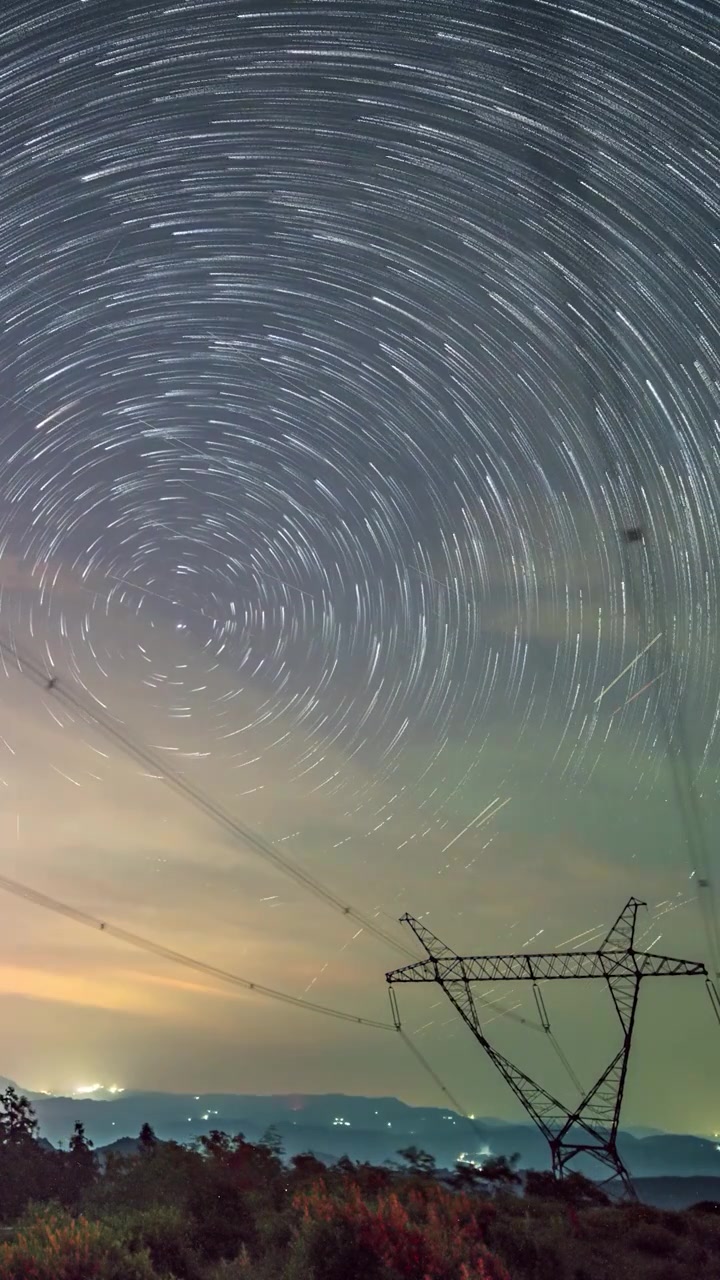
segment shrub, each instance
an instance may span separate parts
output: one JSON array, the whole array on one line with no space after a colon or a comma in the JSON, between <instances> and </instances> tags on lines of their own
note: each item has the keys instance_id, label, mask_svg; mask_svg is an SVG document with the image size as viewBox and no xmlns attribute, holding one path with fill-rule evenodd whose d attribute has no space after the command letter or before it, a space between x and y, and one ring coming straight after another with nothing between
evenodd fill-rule
<instances>
[{"instance_id":1,"label":"shrub","mask_svg":"<svg viewBox=\"0 0 720 1280\"><path fill-rule=\"evenodd\" d=\"M558 1249L541 1237L534 1224L527 1225L517 1221L496 1223L490 1230L489 1242L493 1250L498 1253L514 1278L530 1277L534 1280L563 1280L565 1269Z\"/></svg>"},{"instance_id":2,"label":"shrub","mask_svg":"<svg viewBox=\"0 0 720 1280\"><path fill-rule=\"evenodd\" d=\"M289 1271L291 1276L301 1278L312 1277L312 1280L346 1280L350 1277L360 1277L364 1280L380 1280L384 1271L383 1264L368 1242L354 1228L353 1224L340 1218L328 1221L315 1221L307 1225L291 1255Z\"/></svg>"},{"instance_id":3,"label":"shrub","mask_svg":"<svg viewBox=\"0 0 720 1280\"><path fill-rule=\"evenodd\" d=\"M0 1245L0 1280L158 1280L147 1251L132 1252L113 1237L107 1226L96 1222L92 1223L81 1217L76 1219L62 1212L46 1207L29 1214L19 1227L14 1242Z\"/></svg>"},{"instance_id":4,"label":"shrub","mask_svg":"<svg viewBox=\"0 0 720 1280\"><path fill-rule=\"evenodd\" d=\"M255 1220L245 1192L236 1184L232 1170L220 1166L209 1168L189 1196L187 1207L190 1219L189 1226L193 1246L207 1259L213 1261L234 1258L243 1246L253 1248L257 1238Z\"/></svg>"},{"instance_id":5,"label":"shrub","mask_svg":"<svg viewBox=\"0 0 720 1280\"><path fill-rule=\"evenodd\" d=\"M237 1259L229 1260L223 1260L216 1264L207 1275L207 1280L258 1280L258 1272L252 1268L247 1252L243 1250ZM274 1274L279 1275L279 1270Z\"/></svg>"},{"instance_id":6,"label":"shrub","mask_svg":"<svg viewBox=\"0 0 720 1280\"><path fill-rule=\"evenodd\" d=\"M179 1209L165 1206L154 1206L148 1210L135 1212L112 1218L108 1224L117 1238L133 1252L146 1251L156 1271L162 1276L171 1275L179 1280L203 1280L204 1275L197 1252L193 1249L187 1221Z\"/></svg>"},{"instance_id":7,"label":"shrub","mask_svg":"<svg viewBox=\"0 0 720 1280\"><path fill-rule=\"evenodd\" d=\"M672 1260L660 1264L658 1268L653 1268L651 1275L651 1280L687 1280L692 1273L678 1261Z\"/></svg>"},{"instance_id":8,"label":"shrub","mask_svg":"<svg viewBox=\"0 0 720 1280\"><path fill-rule=\"evenodd\" d=\"M148 1145L140 1154L129 1156L111 1155L104 1174L89 1191L84 1200L84 1207L88 1212L111 1213L123 1210L143 1210L154 1204L183 1206L185 1202L189 1188L195 1186L204 1175L204 1161L199 1153L171 1141L154 1146Z\"/></svg>"},{"instance_id":9,"label":"shrub","mask_svg":"<svg viewBox=\"0 0 720 1280\"><path fill-rule=\"evenodd\" d=\"M344 1197L333 1197L322 1182L309 1193L296 1196L295 1205L303 1214L297 1244L315 1280L338 1280L342 1276L389 1276L412 1280L509 1280L504 1265L485 1248L479 1218L485 1206L463 1195L452 1195L435 1185L408 1189L403 1203L396 1193L382 1193L371 1203L363 1199L357 1186L346 1185Z\"/></svg>"},{"instance_id":10,"label":"shrub","mask_svg":"<svg viewBox=\"0 0 720 1280\"><path fill-rule=\"evenodd\" d=\"M677 1238L666 1226L656 1222L645 1222L634 1226L627 1234L625 1241L626 1247L656 1258L668 1258L677 1252L678 1246Z\"/></svg>"}]
</instances>

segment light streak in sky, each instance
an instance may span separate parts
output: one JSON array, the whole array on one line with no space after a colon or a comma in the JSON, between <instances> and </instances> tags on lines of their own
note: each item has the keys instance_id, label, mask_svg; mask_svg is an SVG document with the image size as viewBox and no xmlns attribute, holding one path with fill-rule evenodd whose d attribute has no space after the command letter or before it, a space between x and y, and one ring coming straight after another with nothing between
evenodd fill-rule
<instances>
[{"instance_id":1,"label":"light streak in sky","mask_svg":"<svg viewBox=\"0 0 720 1280\"><path fill-rule=\"evenodd\" d=\"M604 687L599 695L594 700L595 705L599 704L605 696L622 678L627 672L631 670L640 659L662 636L662 632L660 632L645 646L609 684Z\"/></svg>"},{"instance_id":2,"label":"light streak in sky","mask_svg":"<svg viewBox=\"0 0 720 1280\"><path fill-rule=\"evenodd\" d=\"M501 802L498 796L490 803L444 846L440 853L445 853L472 828L482 826L499 812L503 808L509 803L511 796ZM484 822L480 820L484 818Z\"/></svg>"}]
</instances>

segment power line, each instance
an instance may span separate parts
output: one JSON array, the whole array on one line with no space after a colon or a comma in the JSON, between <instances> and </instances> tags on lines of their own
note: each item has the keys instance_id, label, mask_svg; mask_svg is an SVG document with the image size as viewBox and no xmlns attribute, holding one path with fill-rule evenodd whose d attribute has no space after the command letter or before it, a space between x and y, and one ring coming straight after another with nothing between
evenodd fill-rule
<instances>
[{"instance_id":1,"label":"power line","mask_svg":"<svg viewBox=\"0 0 720 1280\"><path fill-rule=\"evenodd\" d=\"M133 741L98 710L85 704L25 654L20 654L16 645L0 636L0 653L13 659L20 673L46 692L51 692L91 721L138 762L157 773L162 780L230 832L312 891L356 920L381 940L415 960L415 953L353 909L345 906L318 882L284 858L257 836L154 757L149 751ZM355 1024L381 1030L392 1030L392 1025L317 1004L233 974L127 931L7 877L0 876L0 889L115 938L150 954L208 975L273 1000ZM410 1051L461 1115L466 1113L412 1042L402 1032L402 1037ZM498 1014L534 1028L535 1024L512 1011L494 1007Z\"/></svg>"},{"instance_id":2,"label":"power line","mask_svg":"<svg viewBox=\"0 0 720 1280\"><path fill-rule=\"evenodd\" d=\"M403 1028L396 996L392 986L388 986L388 990L394 1027L400 1038L422 1069L432 1080L436 1086L448 1100L455 1111L469 1122L478 1137L483 1137L482 1132L464 1107L458 1101L416 1045L410 1038Z\"/></svg>"},{"instance_id":3,"label":"power line","mask_svg":"<svg viewBox=\"0 0 720 1280\"><path fill-rule=\"evenodd\" d=\"M399 1032L401 1039L415 1059L457 1112L473 1123L465 1110L400 1025L376 1020L328 1007L266 986L179 952L110 923L0 874L0 890L9 893L44 909L60 915L142 951L248 991L265 998L367 1028Z\"/></svg>"},{"instance_id":4,"label":"power line","mask_svg":"<svg viewBox=\"0 0 720 1280\"><path fill-rule=\"evenodd\" d=\"M54 677L48 678L46 671L25 654L20 654L16 645L0 637L0 655L11 656L19 671L45 692L50 692L88 719L138 763L152 771L173 790L240 841L334 908L361 925L365 930L410 959L417 959L417 954L353 907L346 905L333 893L303 869L284 857L264 839L228 814L224 809L159 760L146 748L137 743L121 730L99 709L92 706L69 690ZM501 1016L538 1030L540 1025L494 1003L492 1008Z\"/></svg>"},{"instance_id":5,"label":"power line","mask_svg":"<svg viewBox=\"0 0 720 1280\"><path fill-rule=\"evenodd\" d=\"M19 671L45 692L51 692L88 719L120 746L133 759L156 772L169 786L236 837L269 859L278 867L362 925L370 932L414 961L415 953L338 899L315 880L280 855L263 841L179 776L155 759L147 749L137 744L121 731L101 712L74 695L28 656L19 652L17 645L0 637L0 654L12 658ZM144 951L272 999L327 1016L376 1029L391 1030L392 1025L326 1007L250 981L119 928L1 875L0 888ZM403 1031L402 1038L413 1055L460 1114L467 1114ZM493 1003L493 1010L500 1015L539 1030L541 1026Z\"/></svg>"},{"instance_id":6,"label":"power line","mask_svg":"<svg viewBox=\"0 0 720 1280\"><path fill-rule=\"evenodd\" d=\"M266 986L179 952L110 923L0 874L0 890L9 893L44 909L65 917L135 948L271 1000L367 1028L399 1032L401 1039L420 1066L459 1114L467 1119L480 1134L468 1114L400 1025L376 1020L328 1007Z\"/></svg>"},{"instance_id":7,"label":"power line","mask_svg":"<svg viewBox=\"0 0 720 1280\"><path fill-rule=\"evenodd\" d=\"M182 786L182 794L196 803L201 802L202 810L207 814L211 802L182 778L174 774L145 748L133 743L112 724L92 707L84 706L78 697L60 686L56 677L48 678L47 673L28 657L21 658L13 641L4 642L0 637L0 651L12 654L18 668L23 673L23 663L36 684L41 682L45 692L52 691L62 694L65 700L86 716L90 717L98 727L121 745L123 749L146 766L155 769L162 780L178 791ZM359 912L343 907L343 914L349 914L367 930L374 933L410 958L416 958L413 953L377 926L372 927L362 920ZM273 847L262 841L266 854L289 869L295 879L302 875L302 883L307 887L312 878L293 863L282 858ZM536 1030L548 1030L533 1020L525 1018L494 1003L494 1011L499 1015ZM240 838L253 847L250 839L260 842L261 838L231 818L223 811L223 826L229 821L234 823L235 832L242 831ZM141 586L122 576L110 575L115 580L126 584L140 591L172 603L171 598ZM109 600L109 596L83 583L77 585L94 597ZM510 801L508 797L491 812L486 820L492 819ZM556 1050L574 1082L572 1071L556 1043ZM328 892L317 881L312 882L323 891L326 902ZM469 828L465 827L450 843L454 843ZM478 816L482 816L498 801L499 797ZM490 1006L491 1001L480 997L480 1003ZM220 812L220 806L214 806L213 816L217 821L216 812ZM333 905L339 905L332 894Z\"/></svg>"},{"instance_id":8,"label":"power line","mask_svg":"<svg viewBox=\"0 0 720 1280\"><path fill-rule=\"evenodd\" d=\"M306 872L283 857L260 837L233 818L184 779L155 758L150 751L136 743L115 725L97 708L91 706L60 684L56 677L48 677L46 671L26 654L20 653L17 646L0 635L0 654L11 658L19 671L45 692L50 692L88 719L122 748L134 760L158 775L160 779L236 838L270 861L280 870L287 874L388 945L414 961L416 954L359 912L345 904ZM247 988L306 1007L357 1022L357 1018L287 996L248 982ZM538 1030L540 1025L494 1003L493 1010L501 1016ZM58 904L55 909L83 923L92 923L93 927L101 928L101 922ZM144 949L175 960L178 954L141 939ZM114 935L134 945L140 945L135 936L114 930ZM38 894L32 900L49 907L51 901ZM184 959L195 967L202 963ZM216 976L228 977L218 970ZM26 890L29 896L36 891ZM5 883L0 876L0 887Z\"/></svg>"},{"instance_id":9,"label":"power line","mask_svg":"<svg viewBox=\"0 0 720 1280\"><path fill-rule=\"evenodd\" d=\"M398 1032L401 1039L421 1067L447 1099L456 1112L472 1123L466 1109L461 1105L430 1064L402 1027L397 1027Z\"/></svg>"},{"instance_id":10,"label":"power line","mask_svg":"<svg viewBox=\"0 0 720 1280\"><path fill-rule=\"evenodd\" d=\"M413 959L417 955L357 909L349 905L308 872L287 858L262 837L231 816L220 804L207 797L187 780L160 761L145 747L137 743L124 732L98 707L92 706L65 687L56 677L51 677L29 656L20 652L15 644L0 637L0 652L13 660L19 671L41 688L89 719L139 764L153 772L173 790L196 807L235 839L347 918L352 920L385 944Z\"/></svg>"},{"instance_id":11,"label":"power line","mask_svg":"<svg viewBox=\"0 0 720 1280\"><path fill-rule=\"evenodd\" d=\"M337 1010L254 982L201 960L188 956L110 923L5 876L0 875L0 889L44 909L58 914L140 950L267 998L320 1014L374 1029L393 1030L392 1024Z\"/></svg>"}]
</instances>

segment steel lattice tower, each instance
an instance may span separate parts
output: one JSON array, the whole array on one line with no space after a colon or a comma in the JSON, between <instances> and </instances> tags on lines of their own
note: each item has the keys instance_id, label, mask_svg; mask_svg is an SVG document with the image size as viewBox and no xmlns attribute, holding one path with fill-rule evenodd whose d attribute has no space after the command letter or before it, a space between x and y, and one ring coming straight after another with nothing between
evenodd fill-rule
<instances>
[{"instance_id":1,"label":"steel lattice tower","mask_svg":"<svg viewBox=\"0 0 720 1280\"><path fill-rule=\"evenodd\" d=\"M561 1179L566 1168L581 1152L592 1156L611 1171L607 1182L619 1181L627 1194L635 1198L632 1182L617 1150L617 1136L641 980L650 977L708 976L705 964L635 950L634 942L638 908L647 905L631 898L596 951L581 951L460 957L409 914L403 917L427 953L427 958L386 974L396 1025L400 1024L393 984L434 982L440 986L548 1142L555 1176ZM550 980L574 980L599 978L606 982L622 1028L622 1044L602 1074L574 1108L564 1105L499 1052L488 1040L482 1028L471 984L504 981L531 981L544 1029L550 1028L538 983Z\"/></svg>"}]
</instances>

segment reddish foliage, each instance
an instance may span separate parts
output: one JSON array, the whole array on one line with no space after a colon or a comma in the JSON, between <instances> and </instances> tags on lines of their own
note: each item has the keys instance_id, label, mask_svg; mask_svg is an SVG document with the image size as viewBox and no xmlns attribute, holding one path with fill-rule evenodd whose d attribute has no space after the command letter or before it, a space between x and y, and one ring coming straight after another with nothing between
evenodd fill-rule
<instances>
[{"instance_id":1,"label":"reddish foliage","mask_svg":"<svg viewBox=\"0 0 720 1280\"><path fill-rule=\"evenodd\" d=\"M20 1275L29 1280L45 1280L50 1277L74 1277L90 1280L100 1272L97 1246L101 1233L100 1228L84 1219L62 1219L48 1215L26 1231L19 1233L13 1243L0 1246L0 1280L13 1280Z\"/></svg>"},{"instance_id":2,"label":"reddish foliage","mask_svg":"<svg viewBox=\"0 0 720 1280\"><path fill-rule=\"evenodd\" d=\"M436 1185L406 1190L402 1200L397 1192L381 1192L372 1200L365 1199L355 1183L347 1182L341 1195L332 1195L323 1181L319 1182L308 1192L297 1195L294 1202L304 1222L335 1222L351 1226L361 1244L369 1249L389 1268L408 1280L511 1280L503 1264L485 1249L482 1226L487 1220L487 1205L468 1196L451 1194Z\"/></svg>"}]
</instances>

